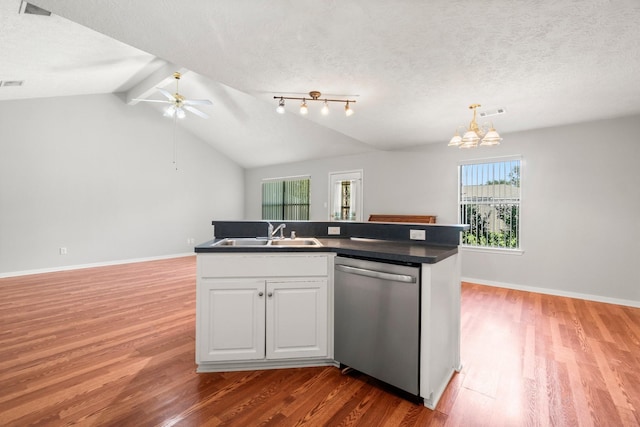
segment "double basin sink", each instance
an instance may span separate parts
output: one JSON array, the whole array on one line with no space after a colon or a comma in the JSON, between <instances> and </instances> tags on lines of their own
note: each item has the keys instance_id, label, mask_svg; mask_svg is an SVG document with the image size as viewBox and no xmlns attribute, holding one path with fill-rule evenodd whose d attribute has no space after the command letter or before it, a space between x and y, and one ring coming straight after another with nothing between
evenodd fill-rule
<instances>
[{"instance_id":1,"label":"double basin sink","mask_svg":"<svg viewBox=\"0 0 640 427\"><path fill-rule=\"evenodd\" d=\"M281 239L275 239L269 240L265 238L226 238L210 245L216 247L224 246L228 247L232 246L237 247L295 247L303 246L308 247L321 247L322 245L316 238L297 238L291 239L287 238Z\"/></svg>"}]
</instances>

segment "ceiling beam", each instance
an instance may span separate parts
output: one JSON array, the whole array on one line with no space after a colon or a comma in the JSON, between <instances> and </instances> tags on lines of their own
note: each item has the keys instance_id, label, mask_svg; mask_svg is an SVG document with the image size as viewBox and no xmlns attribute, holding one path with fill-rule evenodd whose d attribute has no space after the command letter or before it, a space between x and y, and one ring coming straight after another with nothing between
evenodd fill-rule
<instances>
[{"instance_id":1,"label":"ceiling beam","mask_svg":"<svg viewBox=\"0 0 640 427\"><path fill-rule=\"evenodd\" d=\"M163 66L125 93L125 102L129 105L134 105L138 103L137 99L146 99L157 92L156 88L165 86L174 81L173 72L179 72L183 75L189 72L187 69L176 65L172 63L168 63Z\"/></svg>"}]
</instances>

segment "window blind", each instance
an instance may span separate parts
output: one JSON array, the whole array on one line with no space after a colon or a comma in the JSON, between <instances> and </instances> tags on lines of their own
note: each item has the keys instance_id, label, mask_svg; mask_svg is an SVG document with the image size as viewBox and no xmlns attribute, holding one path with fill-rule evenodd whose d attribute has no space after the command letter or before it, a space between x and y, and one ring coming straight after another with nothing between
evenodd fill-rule
<instances>
[{"instance_id":1,"label":"window blind","mask_svg":"<svg viewBox=\"0 0 640 427\"><path fill-rule=\"evenodd\" d=\"M262 219L269 220L309 220L310 196L310 177L292 179L272 180L266 181L262 183Z\"/></svg>"}]
</instances>

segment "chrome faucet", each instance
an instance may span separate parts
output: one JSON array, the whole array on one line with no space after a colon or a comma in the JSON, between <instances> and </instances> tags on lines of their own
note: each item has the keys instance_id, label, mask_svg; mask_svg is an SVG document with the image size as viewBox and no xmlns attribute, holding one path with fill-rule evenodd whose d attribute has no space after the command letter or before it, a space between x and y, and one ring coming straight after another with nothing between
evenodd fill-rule
<instances>
[{"instance_id":1,"label":"chrome faucet","mask_svg":"<svg viewBox=\"0 0 640 427\"><path fill-rule=\"evenodd\" d=\"M269 222L267 222L268 226L268 233L267 238L268 240L272 240L274 235L279 231L280 231L280 239L284 239L284 227L285 229L287 224L283 223L279 225L274 229L273 225Z\"/></svg>"}]
</instances>

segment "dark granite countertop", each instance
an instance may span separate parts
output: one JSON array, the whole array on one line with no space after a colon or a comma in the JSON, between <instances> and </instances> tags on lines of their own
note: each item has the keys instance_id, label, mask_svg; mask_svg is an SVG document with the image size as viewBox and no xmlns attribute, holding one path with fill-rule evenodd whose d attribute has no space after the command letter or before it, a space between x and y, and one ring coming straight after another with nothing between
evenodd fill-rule
<instances>
[{"instance_id":1,"label":"dark granite countertop","mask_svg":"<svg viewBox=\"0 0 640 427\"><path fill-rule=\"evenodd\" d=\"M436 263L459 252L457 246L420 244L404 241L397 241L362 238L324 238L317 238L323 246L268 247L262 246L211 246L220 239L209 241L195 247L195 253L231 253L246 252L255 253L306 252L333 252L339 255L362 257L384 261L418 263Z\"/></svg>"}]
</instances>

